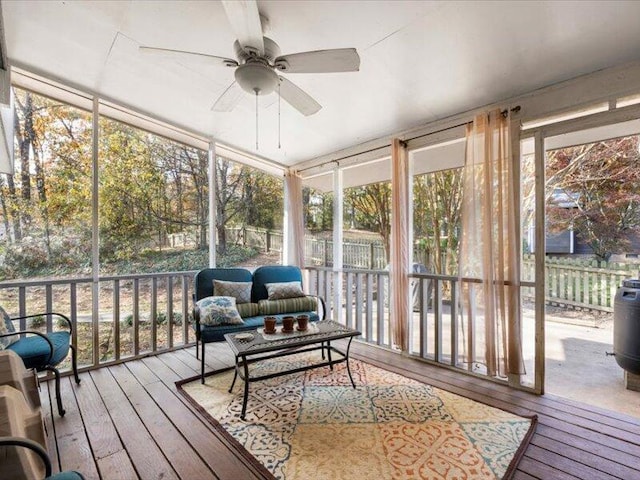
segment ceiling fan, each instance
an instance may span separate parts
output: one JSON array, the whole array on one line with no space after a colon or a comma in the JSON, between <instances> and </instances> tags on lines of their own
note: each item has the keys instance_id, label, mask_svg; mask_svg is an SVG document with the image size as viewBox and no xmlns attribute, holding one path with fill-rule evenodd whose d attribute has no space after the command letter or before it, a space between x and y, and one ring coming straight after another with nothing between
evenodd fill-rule
<instances>
[{"instance_id":1,"label":"ceiling fan","mask_svg":"<svg viewBox=\"0 0 640 480\"><path fill-rule=\"evenodd\" d=\"M355 48L347 48L313 51L281 55L279 46L270 38L263 36L263 23L267 22L266 18L260 16L256 1L222 0L226 14L237 37L234 46L237 60L202 53L143 46L138 47L142 53L165 56L187 56L212 64L235 68L235 80L216 101L211 110L222 112L232 111L239 102L244 91L256 96L269 94L278 89L280 97L305 116L313 115L322 108L313 98L289 80L277 73L313 73L350 72L359 70L360 58Z\"/></svg>"}]
</instances>

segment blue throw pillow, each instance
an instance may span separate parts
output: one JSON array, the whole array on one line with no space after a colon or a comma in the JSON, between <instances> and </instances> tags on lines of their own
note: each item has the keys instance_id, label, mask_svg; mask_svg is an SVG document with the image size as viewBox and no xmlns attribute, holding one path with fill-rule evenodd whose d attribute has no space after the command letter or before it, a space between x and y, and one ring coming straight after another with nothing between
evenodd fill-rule
<instances>
[{"instance_id":1,"label":"blue throw pillow","mask_svg":"<svg viewBox=\"0 0 640 480\"><path fill-rule=\"evenodd\" d=\"M244 324L244 323L236 307L236 301L234 297L226 296L214 296L201 299L196 304L200 311L200 322L204 325L211 326Z\"/></svg>"}]
</instances>

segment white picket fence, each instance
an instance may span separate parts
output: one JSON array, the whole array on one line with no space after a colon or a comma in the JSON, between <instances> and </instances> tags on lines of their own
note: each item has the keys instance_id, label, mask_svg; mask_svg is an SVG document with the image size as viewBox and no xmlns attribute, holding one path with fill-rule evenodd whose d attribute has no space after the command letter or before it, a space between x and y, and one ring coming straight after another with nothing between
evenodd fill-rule
<instances>
[{"instance_id":1,"label":"white picket fence","mask_svg":"<svg viewBox=\"0 0 640 480\"><path fill-rule=\"evenodd\" d=\"M640 264L635 262L613 262L599 261L591 258L571 257L547 257L545 273L545 298L547 303L611 312L613 311L615 293L625 279L636 278L640 276ZM525 255L522 265L522 278L533 282L535 273L535 263L533 255ZM533 290L524 294L533 298Z\"/></svg>"}]
</instances>

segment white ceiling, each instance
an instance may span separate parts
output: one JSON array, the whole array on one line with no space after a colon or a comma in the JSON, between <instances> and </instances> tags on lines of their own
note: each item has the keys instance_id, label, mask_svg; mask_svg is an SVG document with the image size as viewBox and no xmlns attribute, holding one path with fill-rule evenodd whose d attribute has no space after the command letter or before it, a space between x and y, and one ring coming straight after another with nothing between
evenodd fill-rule
<instances>
[{"instance_id":1,"label":"white ceiling","mask_svg":"<svg viewBox=\"0 0 640 480\"><path fill-rule=\"evenodd\" d=\"M233 80L232 69L140 55L136 47L143 45L193 51L235 58L232 45L235 38L221 4L216 1L2 1L8 57L12 63L40 74L62 79L220 142L290 165L482 105L492 103L586 73L640 58L640 2L536 2L320 1L257 1L260 10L271 22L267 35L279 44L283 53L355 46L361 57L361 72L326 74L291 74L287 76L324 106L316 115L305 117L283 102L281 108L281 150L278 146L278 102L275 94L260 99L260 147L256 153L254 99L247 95L233 113L213 113L210 107Z\"/></svg>"}]
</instances>

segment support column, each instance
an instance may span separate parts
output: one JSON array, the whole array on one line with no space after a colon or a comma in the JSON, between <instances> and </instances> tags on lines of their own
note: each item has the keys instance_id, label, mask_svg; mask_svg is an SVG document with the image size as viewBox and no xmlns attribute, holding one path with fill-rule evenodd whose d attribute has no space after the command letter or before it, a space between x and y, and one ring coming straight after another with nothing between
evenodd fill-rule
<instances>
[{"instance_id":1,"label":"support column","mask_svg":"<svg viewBox=\"0 0 640 480\"><path fill-rule=\"evenodd\" d=\"M333 218L333 316L333 320L342 323L343 317L342 301L343 279L342 273L343 263L343 202L344 198L343 193L343 172L338 165L334 168L333 175L334 207Z\"/></svg>"},{"instance_id":2,"label":"support column","mask_svg":"<svg viewBox=\"0 0 640 480\"><path fill-rule=\"evenodd\" d=\"M209 268L215 268L216 264L216 225L217 213L216 190L217 186L216 175L216 146L214 141L212 138L209 143L208 154L208 173L209 195Z\"/></svg>"},{"instance_id":3,"label":"support column","mask_svg":"<svg viewBox=\"0 0 640 480\"><path fill-rule=\"evenodd\" d=\"M100 343L99 336L99 278L100 272L99 249L99 97L93 96L92 123L92 329L93 335L92 350L93 366L99 365L99 347ZM77 328L73 328L74 335L77 335ZM77 344L75 337L73 345Z\"/></svg>"},{"instance_id":4,"label":"support column","mask_svg":"<svg viewBox=\"0 0 640 480\"><path fill-rule=\"evenodd\" d=\"M545 235L546 223L545 200L545 152L544 139L539 131L534 136L535 146L534 152L535 158L535 294L535 362L534 389L537 394L544 394L545 372L545 294L546 290L545 279L545 263L546 241Z\"/></svg>"},{"instance_id":5,"label":"support column","mask_svg":"<svg viewBox=\"0 0 640 480\"><path fill-rule=\"evenodd\" d=\"M292 223L292 217L288 207L290 203L290 199L291 195L289 182L287 182L286 173L283 184L284 192L283 204L284 204L282 249L281 256L281 264L286 265L293 265L291 251L292 246L291 243L291 232L293 228Z\"/></svg>"}]
</instances>

